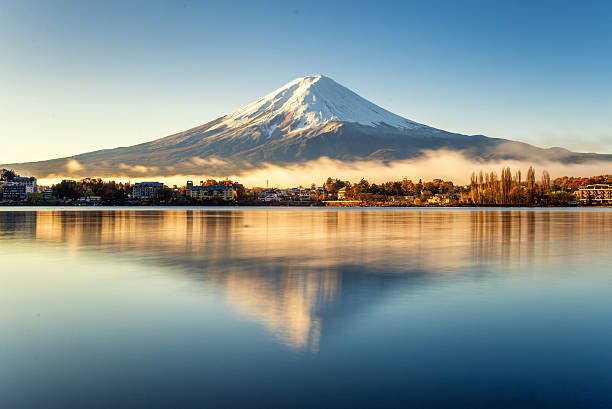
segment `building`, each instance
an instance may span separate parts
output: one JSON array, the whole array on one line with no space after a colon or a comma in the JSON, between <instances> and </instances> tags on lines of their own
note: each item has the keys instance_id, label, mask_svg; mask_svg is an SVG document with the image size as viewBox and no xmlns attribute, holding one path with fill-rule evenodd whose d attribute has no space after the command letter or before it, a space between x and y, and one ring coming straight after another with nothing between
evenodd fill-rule
<instances>
[{"instance_id":1,"label":"building","mask_svg":"<svg viewBox=\"0 0 612 409\"><path fill-rule=\"evenodd\" d=\"M0 198L4 200L8 200L12 201L17 200L24 200L32 193L37 192L37 185L36 178L32 177L16 177L9 181L3 184L0 191Z\"/></svg>"},{"instance_id":2,"label":"building","mask_svg":"<svg viewBox=\"0 0 612 409\"><path fill-rule=\"evenodd\" d=\"M312 200L319 200L323 201L329 199L329 192L324 188L326 187L319 187L311 190L311 194L310 195Z\"/></svg>"},{"instance_id":3,"label":"building","mask_svg":"<svg viewBox=\"0 0 612 409\"><path fill-rule=\"evenodd\" d=\"M154 182L141 182L135 184L132 189L132 198L135 200L152 200L157 192L165 187L164 183Z\"/></svg>"},{"instance_id":4,"label":"building","mask_svg":"<svg viewBox=\"0 0 612 409\"><path fill-rule=\"evenodd\" d=\"M416 198L412 195L405 195L403 196L392 196L391 198L391 202L406 203L414 203L415 199Z\"/></svg>"},{"instance_id":5,"label":"building","mask_svg":"<svg viewBox=\"0 0 612 409\"><path fill-rule=\"evenodd\" d=\"M22 184L12 182L8 182L2 187L1 194L1 198L4 200L8 200L12 201L17 200L23 200L27 197L26 190L26 186Z\"/></svg>"},{"instance_id":6,"label":"building","mask_svg":"<svg viewBox=\"0 0 612 409\"><path fill-rule=\"evenodd\" d=\"M203 182L200 182L200 186L194 186L192 181L187 181L186 188L186 197L197 200L202 200L219 199L227 201L235 200L236 196L236 192L233 186L222 186L218 185L210 186L205 186Z\"/></svg>"},{"instance_id":7,"label":"building","mask_svg":"<svg viewBox=\"0 0 612 409\"><path fill-rule=\"evenodd\" d=\"M274 192L270 191L262 191L259 196L259 200L265 202L277 202L281 200L278 194Z\"/></svg>"},{"instance_id":8,"label":"building","mask_svg":"<svg viewBox=\"0 0 612 409\"><path fill-rule=\"evenodd\" d=\"M37 186L37 179L34 177L21 177L17 176L10 182L21 184L25 186L26 194L26 196L31 193L37 192L38 187Z\"/></svg>"},{"instance_id":9,"label":"building","mask_svg":"<svg viewBox=\"0 0 612 409\"><path fill-rule=\"evenodd\" d=\"M339 188L337 195L338 200L344 200L346 199L347 189L348 188L344 187L340 189Z\"/></svg>"},{"instance_id":10,"label":"building","mask_svg":"<svg viewBox=\"0 0 612 409\"><path fill-rule=\"evenodd\" d=\"M102 200L101 196L95 196L91 195L93 196L84 196L76 200L79 202L96 203L102 202L100 201Z\"/></svg>"},{"instance_id":11,"label":"building","mask_svg":"<svg viewBox=\"0 0 612 409\"><path fill-rule=\"evenodd\" d=\"M311 195L311 189L300 189L299 194L299 201L310 201L312 200Z\"/></svg>"},{"instance_id":12,"label":"building","mask_svg":"<svg viewBox=\"0 0 612 409\"><path fill-rule=\"evenodd\" d=\"M291 200L295 201L299 201L300 199L300 193L301 189L299 188L292 188L286 191L287 192L286 197Z\"/></svg>"},{"instance_id":13,"label":"building","mask_svg":"<svg viewBox=\"0 0 612 409\"><path fill-rule=\"evenodd\" d=\"M612 185L604 184L594 184L581 187L576 193L577 200L584 203L591 201L591 202L603 204L604 203L612 203Z\"/></svg>"},{"instance_id":14,"label":"building","mask_svg":"<svg viewBox=\"0 0 612 409\"><path fill-rule=\"evenodd\" d=\"M442 202L442 200L440 196L438 195L432 197L427 200L427 204L432 205L440 205Z\"/></svg>"},{"instance_id":15,"label":"building","mask_svg":"<svg viewBox=\"0 0 612 409\"><path fill-rule=\"evenodd\" d=\"M52 189L47 187L40 190L40 194L41 193L44 200L48 200L52 197L53 193Z\"/></svg>"}]
</instances>

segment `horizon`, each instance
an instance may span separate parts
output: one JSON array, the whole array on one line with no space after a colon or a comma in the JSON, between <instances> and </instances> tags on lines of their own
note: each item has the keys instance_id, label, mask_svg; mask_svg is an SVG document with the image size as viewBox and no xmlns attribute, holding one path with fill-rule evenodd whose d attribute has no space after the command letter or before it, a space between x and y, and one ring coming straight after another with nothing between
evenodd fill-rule
<instances>
[{"instance_id":1,"label":"horizon","mask_svg":"<svg viewBox=\"0 0 612 409\"><path fill-rule=\"evenodd\" d=\"M612 6L603 2L549 8L544 2L528 9L470 3L461 8L447 2L448 14L438 13L438 6L390 4L386 7L334 5L308 21L311 29L306 36L298 22L305 12L278 7L230 7L219 4L157 4L151 7L119 4L20 3L5 1L0 18L1 47L8 63L0 68L7 85L0 117L0 134L4 135L0 163L16 163L52 159L98 150L146 142L206 123L246 105L295 78L319 72L392 113L428 126L469 135L478 134L526 142L541 147L559 146L581 152L612 152L610 108L611 82L606 80L612 66ZM252 26L258 19L276 22L275 28ZM409 10L413 20L408 28L399 17ZM279 48L284 56L281 63L273 57ZM276 47L268 48L269 37L274 38ZM240 63L245 57L252 61L247 67ZM286 36L273 35L283 28ZM335 38L333 45L322 40ZM250 42L240 42L248 34ZM377 63L389 59L393 64ZM160 20L169 23L160 28Z\"/></svg>"}]
</instances>

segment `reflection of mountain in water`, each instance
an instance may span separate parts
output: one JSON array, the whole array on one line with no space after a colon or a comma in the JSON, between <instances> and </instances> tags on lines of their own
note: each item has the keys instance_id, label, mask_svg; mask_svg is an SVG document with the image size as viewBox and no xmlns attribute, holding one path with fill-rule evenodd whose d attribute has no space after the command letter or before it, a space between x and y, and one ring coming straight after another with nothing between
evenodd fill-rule
<instances>
[{"instance_id":1,"label":"reflection of mountain in water","mask_svg":"<svg viewBox=\"0 0 612 409\"><path fill-rule=\"evenodd\" d=\"M505 265L533 260L536 252L541 260L560 260L578 253L584 256L592 252L601 251L597 237L609 231L612 225L612 214L608 212L552 211L388 210L273 210L149 210L0 212L0 240L17 240L21 237L35 238L39 242L66 245L74 250L89 253L100 263L102 254L130 263L146 263L213 284L224 291L229 304L243 315L261 323L283 343L294 348L317 350L322 335L361 311L383 301L394 291L410 291L411 286L426 286L439 277L459 277L453 273L467 274L491 264Z\"/></svg>"},{"instance_id":2,"label":"reflection of mountain in water","mask_svg":"<svg viewBox=\"0 0 612 409\"><path fill-rule=\"evenodd\" d=\"M259 273L246 273L235 271L225 274L221 272L210 277L214 282L222 285L231 304L242 314L262 323L283 343L292 347L301 349L309 347L313 349L317 349L321 332L321 318L318 311L333 302L339 294L339 272L334 270L324 271L303 270L295 271L290 267L285 270L277 268Z\"/></svg>"}]
</instances>

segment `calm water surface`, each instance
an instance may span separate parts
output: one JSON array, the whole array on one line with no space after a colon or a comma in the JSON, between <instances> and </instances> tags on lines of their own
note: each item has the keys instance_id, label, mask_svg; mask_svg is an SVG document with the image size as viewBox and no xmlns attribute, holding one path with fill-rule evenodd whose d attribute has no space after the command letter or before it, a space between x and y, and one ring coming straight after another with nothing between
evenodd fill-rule
<instances>
[{"instance_id":1,"label":"calm water surface","mask_svg":"<svg viewBox=\"0 0 612 409\"><path fill-rule=\"evenodd\" d=\"M40 209L32 211L4 208L0 212L0 408L314 408L325 407L498 408L612 408L612 211L605 209L546 210L230 209Z\"/></svg>"}]
</instances>

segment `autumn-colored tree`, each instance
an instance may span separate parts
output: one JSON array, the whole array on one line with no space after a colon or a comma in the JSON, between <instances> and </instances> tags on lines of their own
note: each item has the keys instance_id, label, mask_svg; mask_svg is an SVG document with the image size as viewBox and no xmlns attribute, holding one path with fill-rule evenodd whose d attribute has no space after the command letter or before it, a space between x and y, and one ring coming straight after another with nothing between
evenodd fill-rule
<instances>
[{"instance_id":1,"label":"autumn-colored tree","mask_svg":"<svg viewBox=\"0 0 612 409\"><path fill-rule=\"evenodd\" d=\"M535 199L536 190L535 169L531 165L527 173L527 191L529 195L529 201L533 203L534 197Z\"/></svg>"},{"instance_id":2,"label":"autumn-colored tree","mask_svg":"<svg viewBox=\"0 0 612 409\"><path fill-rule=\"evenodd\" d=\"M524 205L537 204L543 201L552 190L549 173L544 170L541 185L537 184L535 178L535 171L533 167L530 167L527 174L527 181L523 183L520 170L515 173L513 178L511 169L508 167L502 169L500 178L495 171L486 173L481 170L478 175L473 172L470 179L469 192L465 194L474 204L491 205Z\"/></svg>"},{"instance_id":3,"label":"autumn-colored tree","mask_svg":"<svg viewBox=\"0 0 612 409\"><path fill-rule=\"evenodd\" d=\"M330 192L331 193L337 193L338 191L339 190L347 185L347 182L344 182L338 179L333 179L329 176L324 185L326 190Z\"/></svg>"}]
</instances>

